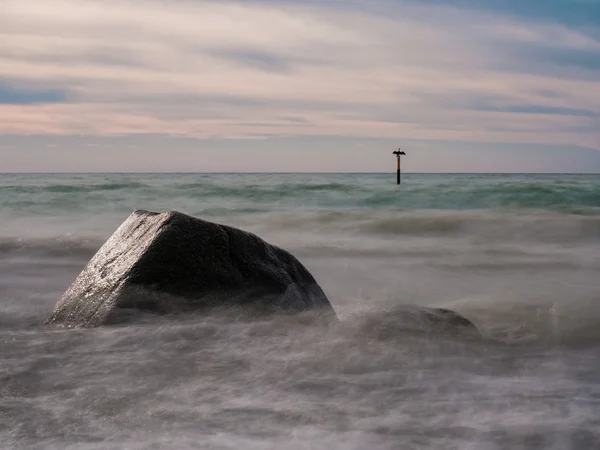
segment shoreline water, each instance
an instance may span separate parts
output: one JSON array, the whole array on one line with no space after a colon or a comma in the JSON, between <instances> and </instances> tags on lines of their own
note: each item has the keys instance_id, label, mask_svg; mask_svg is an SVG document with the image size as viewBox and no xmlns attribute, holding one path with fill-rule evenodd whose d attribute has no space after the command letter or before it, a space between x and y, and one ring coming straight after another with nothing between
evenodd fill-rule
<instances>
[{"instance_id":1,"label":"shoreline water","mask_svg":"<svg viewBox=\"0 0 600 450\"><path fill-rule=\"evenodd\" d=\"M600 279L600 177L587 175L496 176L407 174L406 184L395 186L393 175L181 175L4 175L0 176L0 407L0 439L6 449L129 448L298 448L358 449L363 448L600 449L600 389L597 382L600 372ZM354 324L352 328L317 332L310 325L285 322L228 322L218 317L150 318L122 326L90 330L63 330L40 326L45 316L94 253L135 208L164 211L172 209L253 232L297 256L324 289L343 322ZM485 337L504 344L499 346L479 346L465 341L433 340L412 334L395 309L410 304L453 309L473 321Z\"/></svg>"}]
</instances>

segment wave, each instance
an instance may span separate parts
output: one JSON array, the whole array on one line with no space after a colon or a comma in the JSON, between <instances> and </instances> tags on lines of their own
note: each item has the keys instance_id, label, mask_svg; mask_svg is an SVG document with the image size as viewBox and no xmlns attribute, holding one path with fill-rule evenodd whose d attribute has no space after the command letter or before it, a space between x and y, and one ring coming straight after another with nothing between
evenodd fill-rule
<instances>
[{"instance_id":1,"label":"wave","mask_svg":"<svg viewBox=\"0 0 600 450\"><path fill-rule=\"evenodd\" d=\"M354 185L341 183L319 183L313 184L291 183L285 183L280 186L284 190L305 191L309 192L313 191L344 192L350 192L359 191L363 189L358 185Z\"/></svg>"},{"instance_id":2,"label":"wave","mask_svg":"<svg viewBox=\"0 0 600 450\"><path fill-rule=\"evenodd\" d=\"M294 200L293 206L336 208L344 208L409 210L414 209L449 210L514 209L542 209L570 214L591 215L600 215L600 186L550 184L542 185L536 183L522 184L508 183L504 185L484 186L471 185L463 186L414 186L403 188L400 192L394 188L378 186L374 187L341 183L301 183L257 184L249 183L227 184L202 182L204 183L188 184L175 187L176 192L182 192L192 197L209 201L214 198L265 203L280 202L284 200Z\"/></svg>"},{"instance_id":3,"label":"wave","mask_svg":"<svg viewBox=\"0 0 600 450\"><path fill-rule=\"evenodd\" d=\"M375 234L393 235L438 236L474 236L492 238L528 238L545 241L581 239L600 239L600 217L589 217L574 215L558 215L541 212L524 215L512 213L503 214L499 213L456 213L433 215L426 214L422 216L412 215L371 220L361 228L366 231Z\"/></svg>"},{"instance_id":4,"label":"wave","mask_svg":"<svg viewBox=\"0 0 600 450\"><path fill-rule=\"evenodd\" d=\"M585 216L574 214L563 214L544 211L533 211L519 212L513 211L457 212L435 211L383 212L356 211L350 212L311 212L277 213L261 215L259 220L269 228L277 230L303 230L317 233L342 231L362 235L391 239L397 236L432 237L461 237L497 240L528 240L544 242L600 241L600 216Z\"/></svg>"},{"instance_id":5,"label":"wave","mask_svg":"<svg viewBox=\"0 0 600 450\"><path fill-rule=\"evenodd\" d=\"M64 238L26 239L18 238L4 237L0 239L0 255L8 255L25 254L29 255L53 257L72 256L87 258L91 257L102 245L103 241L97 239L83 238Z\"/></svg>"},{"instance_id":6,"label":"wave","mask_svg":"<svg viewBox=\"0 0 600 450\"><path fill-rule=\"evenodd\" d=\"M443 307L456 311L470 320L475 324L483 336L502 342L514 344L525 344L548 345L552 348L559 346L597 346L600 341L600 305L595 294L591 291L583 296L579 295L572 298L549 296L528 296L524 298L512 296L510 293L479 298L467 298L443 304Z\"/></svg>"},{"instance_id":7,"label":"wave","mask_svg":"<svg viewBox=\"0 0 600 450\"><path fill-rule=\"evenodd\" d=\"M516 212L512 211L449 212L445 211L375 212L357 210L353 211L309 211L275 212L251 208L212 208L184 211L196 217L253 232L265 239L305 254L381 257L394 257L397 243L411 243L406 238L432 239L480 244L516 244L535 243L557 245L596 245L600 240L600 216L587 216L539 211ZM89 252L91 248L98 248L131 212L121 208L108 214L92 215L87 211L65 214L59 219L21 218L3 214L7 227L0 237L0 253L28 250L44 254L70 254L80 252ZM47 223L40 229L40 219Z\"/></svg>"},{"instance_id":8,"label":"wave","mask_svg":"<svg viewBox=\"0 0 600 450\"><path fill-rule=\"evenodd\" d=\"M559 212L592 215L600 214L600 186L596 185L553 183L544 184L536 183L511 183L484 185L461 185L457 184L425 189L421 186L411 187L403 190L400 196L396 190L384 190L373 193L360 200L358 204L363 207L378 208L394 206L405 209L471 210L488 209L544 209Z\"/></svg>"},{"instance_id":9,"label":"wave","mask_svg":"<svg viewBox=\"0 0 600 450\"><path fill-rule=\"evenodd\" d=\"M137 182L129 182L125 183L111 183L89 184L82 184L78 185L72 184L59 184L37 185L10 185L0 186L0 191L8 194L13 193L33 194L40 193L45 193L68 194L81 192L84 193L107 191L127 190L148 187L146 184Z\"/></svg>"},{"instance_id":10,"label":"wave","mask_svg":"<svg viewBox=\"0 0 600 450\"><path fill-rule=\"evenodd\" d=\"M219 193L243 193L249 190L254 190L264 192L278 191L283 193L288 192L309 191L335 191L346 192L360 190L360 186L346 183L303 183L299 182L293 183L288 182L276 183L255 183L241 182L234 185L228 185L213 181L200 181L192 183L174 184L172 186L181 190L208 190L213 189Z\"/></svg>"}]
</instances>

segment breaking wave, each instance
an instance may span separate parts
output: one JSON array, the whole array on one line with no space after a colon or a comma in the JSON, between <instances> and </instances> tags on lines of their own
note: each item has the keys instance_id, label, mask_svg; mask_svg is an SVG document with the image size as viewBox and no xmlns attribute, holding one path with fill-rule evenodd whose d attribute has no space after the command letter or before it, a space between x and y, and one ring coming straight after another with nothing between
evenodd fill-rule
<instances>
[{"instance_id":1,"label":"breaking wave","mask_svg":"<svg viewBox=\"0 0 600 450\"><path fill-rule=\"evenodd\" d=\"M275 213L261 216L254 220L277 229L288 229L295 228L323 232L341 230L359 235L387 238L398 236L433 237L466 237L474 239L502 239L508 241L519 240L529 240L539 242L580 242L600 240L600 216L585 216L573 214L563 214L540 211L517 212L513 211L457 212L436 211L386 212L315 212Z\"/></svg>"}]
</instances>

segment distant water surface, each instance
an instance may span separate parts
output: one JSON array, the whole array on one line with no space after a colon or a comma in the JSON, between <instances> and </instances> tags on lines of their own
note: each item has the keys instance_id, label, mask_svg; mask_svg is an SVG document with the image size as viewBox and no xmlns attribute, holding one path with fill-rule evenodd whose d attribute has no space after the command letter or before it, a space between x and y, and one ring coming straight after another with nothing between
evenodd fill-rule
<instances>
[{"instance_id":1,"label":"distant water surface","mask_svg":"<svg viewBox=\"0 0 600 450\"><path fill-rule=\"evenodd\" d=\"M11 175L0 175L0 440L2 449L424 449L600 449L600 175L480 175L406 174L400 187L395 185L395 174L145 174ZM342 324L327 330L285 318L252 323L217 317L145 317L128 325L88 330L66 330L41 326L41 322L93 254L134 209L173 210L248 230L292 252L308 267L330 298ZM397 310L407 304L452 308L474 322L486 338L485 344L458 339L435 339L414 329L415 324Z\"/></svg>"}]
</instances>

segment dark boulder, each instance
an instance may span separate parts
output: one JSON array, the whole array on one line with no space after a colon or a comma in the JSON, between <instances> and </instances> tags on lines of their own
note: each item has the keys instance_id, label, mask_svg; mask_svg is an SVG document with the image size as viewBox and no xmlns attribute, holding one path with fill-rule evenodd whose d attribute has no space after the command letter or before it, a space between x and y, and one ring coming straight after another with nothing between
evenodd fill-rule
<instances>
[{"instance_id":1,"label":"dark boulder","mask_svg":"<svg viewBox=\"0 0 600 450\"><path fill-rule=\"evenodd\" d=\"M221 307L247 307L248 311L259 313L317 311L325 316L335 317L335 312L324 293L308 270L291 254L267 243L256 235L226 226L205 221L177 212L159 214L145 211L135 211L115 232L94 256L58 302L46 323L75 327L94 327L109 323L122 312L143 310L160 314L204 310Z\"/></svg>"}]
</instances>

